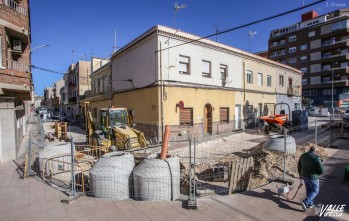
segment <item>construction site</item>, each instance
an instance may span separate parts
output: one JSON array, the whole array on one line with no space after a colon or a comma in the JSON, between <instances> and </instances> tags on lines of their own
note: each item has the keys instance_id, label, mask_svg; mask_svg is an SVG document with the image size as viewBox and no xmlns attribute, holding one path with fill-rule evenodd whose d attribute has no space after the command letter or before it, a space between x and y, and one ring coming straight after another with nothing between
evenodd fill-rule
<instances>
[{"instance_id":1,"label":"construction site","mask_svg":"<svg viewBox=\"0 0 349 221\"><path fill-rule=\"evenodd\" d=\"M145 139L144 146L137 142L125 145L131 139L125 139L118 145L114 140L114 145L106 146L102 142L109 142L94 136L90 126L83 129L75 125L54 120L42 120L39 115L33 117L28 143L23 151L24 161L15 161L17 174L12 173L12 177L3 187L15 181L14 177L20 176L23 180L21 185L27 186L29 182L34 182L44 192L50 192L49 196L41 196L38 200L52 199L55 205L53 209L60 208L69 221L83 216L85 221L93 216L86 210L86 206L93 205L110 220L120 216L125 220L135 220L139 217L143 217L147 220L155 220L150 211L156 211L160 208L165 208L187 221L201 217L207 220L232 220L292 220L311 215L316 220L320 219L314 210L303 212L299 203L305 195L305 188L298 188L299 180L297 165L300 155L308 150L311 145L319 146L317 153L325 163L335 159L342 159L340 166L342 170L334 172L327 168L323 181L325 186L334 185L333 180L331 184L326 184L326 180L335 179L338 187L334 190L329 187L335 197L334 191L348 192L348 186L343 181L343 169L346 162L347 150L341 150L347 143L346 123L335 119L313 118L308 130L300 131L296 128L284 128L283 134L271 132L265 133L263 125L254 129L201 137L189 130L174 131L168 126L162 143L151 143ZM346 203L347 199L340 193L339 201L334 202L329 196L320 198L325 203L330 199L330 203ZM285 195L278 192L285 186L289 187L289 192ZM126 210L132 211L137 208L139 216L132 216ZM259 207L256 211L250 214L249 206ZM119 128L126 130L132 130L126 123ZM111 213L113 203L119 213ZM78 217L74 211L78 207L82 211ZM9 168L15 169L10 165L1 168L4 172ZM37 207L29 200L27 207ZM21 193L16 193L3 199L9 199ZM51 217L49 208L44 211ZM35 191L29 195L36 198ZM283 213L276 209L281 206ZM159 216L165 218L166 213ZM17 198L12 201L17 204ZM108 211L102 208L110 208ZM239 214L238 218L233 214Z\"/></svg>"},{"instance_id":2,"label":"construction site","mask_svg":"<svg viewBox=\"0 0 349 221\"><path fill-rule=\"evenodd\" d=\"M276 185L272 190L278 199L288 201L288 197L278 195L278 189L286 185L291 185L290 190L297 188L299 176L297 169L297 165L300 155L308 151L310 146L315 145L319 147L317 153L324 162L336 152L335 140L347 139L346 123L338 119L315 119L315 125L301 132L296 128L284 128L283 134L270 132L265 133L262 125L254 129L210 136L199 137L189 130L171 131L167 128L162 143L150 143L143 138L141 132L137 132L144 142L134 142L131 146L129 139L123 139L123 144L103 145L103 142L112 142L104 140L108 135L99 140L93 128L87 125L85 129L67 123L52 120L44 121L38 116L34 116L31 130L28 137L29 141L28 146L24 151L25 158L24 162L16 161L18 174L24 179L33 176L64 195L61 199L62 203L73 204L84 199L104 199L115 201L137 202L141 201L162 202L173 202L178 201L184 203L182 207L189 210L200 210L200 201L207 198L233 195L271 185ZM133 130L124 124L119 127L125 130ZM290 191L292 196L296 197L295 191ZM123 132L119 136L128 134Z\"/></svg>"}]
</instances>

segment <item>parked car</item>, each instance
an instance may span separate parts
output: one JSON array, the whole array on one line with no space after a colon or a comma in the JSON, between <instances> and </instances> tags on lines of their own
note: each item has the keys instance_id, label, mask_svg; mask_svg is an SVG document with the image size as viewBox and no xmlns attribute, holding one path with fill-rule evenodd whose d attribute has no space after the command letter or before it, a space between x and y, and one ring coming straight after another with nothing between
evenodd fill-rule
<instances>
[{"instance_id":1,"label":"parked car","mask_svg":"<svg viewBox=\"0 0 349 221\"><path fill-rule=\"evenodd\" d=\"M321 108L317 107L313 107L308 111L308 115L310 116L314 116L318 117L323 116L329 116L330 114L329 110L327 109L329 108Z\"/></svg>"},{"instance_id":2,"label":"parked car","mask_svg":"<svg viewBox=\"0 0 349 221\"><path fill-rule=\"evenodd\" d=\"M41 115L44 114L48 113L47 112L47 108L45 107L38 107L37 109L37 113Z\"/></svg>"},{"instance_id":3,"label":"parked car","mask_svg":"<svg viewBox=\"0 0 349 221\"><path fill-rule=\"evenodd\" d=\"M349 109L346 109L343 115L343 119L344 121L349 122Z\"/></svg>"}]
</instances>

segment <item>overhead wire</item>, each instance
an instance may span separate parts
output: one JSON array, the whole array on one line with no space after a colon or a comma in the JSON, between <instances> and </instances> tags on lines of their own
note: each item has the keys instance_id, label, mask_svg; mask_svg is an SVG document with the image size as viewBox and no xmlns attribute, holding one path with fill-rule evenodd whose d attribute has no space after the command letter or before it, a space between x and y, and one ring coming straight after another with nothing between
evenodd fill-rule
<instances>
[{"instance_id":1,"label":"overhead wire","mask_svg":"<svg viewBox=\"0 0 349 221\"><path fill-rule=\"evenodd\" d=\"M159 52L171 49L172 48L178 47L205 39L215 36L223 34L229 32L239 29L243 28L259 23L273 19L279 17L298 11L303 9L320 3L325 1L327 0L321 0L302 6L285 12L265 18L242 25L236 27L220 30L222 31L217 31L213 34L208 35L203 37L197 38L199 39L192 40L179 44L169 47L159 50L158 50L154 52Z\"/></svg>"},{"instance_id":2,"label":"overhead wire","mask_svg":"<svg viewBox=\"0 0 349 221\"><path fill-rule=\"evenodd\" d=\"M157 52L159 52L188 44L219 35L227 33L232 31L250 26L259 23L273 19L279 17L298 11L303 9L320 3L325 1L327 0L320 0L313 3L308 4L288 11L284 12L255 21L246 24L231 28L225 29L218 31L217 31L213 34L208 35L197 39L192 40L179 44L156 51ZM34 65L31 65L32 68L41 70L57 74L59 74L63 75L67 73L65 73L44 68L38 67Z\"/></svg>"}]
</instances>

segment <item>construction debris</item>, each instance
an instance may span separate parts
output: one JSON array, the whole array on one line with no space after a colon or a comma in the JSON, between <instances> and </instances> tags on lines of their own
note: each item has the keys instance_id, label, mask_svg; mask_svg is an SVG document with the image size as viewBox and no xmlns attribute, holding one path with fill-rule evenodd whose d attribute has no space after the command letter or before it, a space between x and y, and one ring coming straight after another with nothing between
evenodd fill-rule
<instances>
[{"instance_id":1,"label":"construction debris","mask_svg":"<svg viewBox=\"0 0 349 221\"><path fill-rule=\"evenodd\" d=\"M284 155L283 153L274 152L261 149L261 145L259 145L246 151L248 153L253 157L255 162L249 182L249 189L253 189L264 185L268 183L278 177L280 177L283 175ZM300 155L309 150L310 146L315 144L309 144L302 146L297 146L297 150L295 154L287 154L286 161L286 174L290 177L298 177L298 171L297 166ZM323 147L318 147L317 153L321 159L326 158L328 155Z\"/></svg>"}]
</instances>

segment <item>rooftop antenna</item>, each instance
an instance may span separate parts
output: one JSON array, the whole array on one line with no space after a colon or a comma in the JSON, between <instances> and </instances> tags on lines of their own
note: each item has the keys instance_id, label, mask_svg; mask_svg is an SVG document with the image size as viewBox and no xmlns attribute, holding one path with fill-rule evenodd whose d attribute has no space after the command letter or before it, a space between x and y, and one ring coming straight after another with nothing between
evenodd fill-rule
<instances>
[{"instance_id":1,"label":"rooftop antenna","mask_svg":"<svg viewBox=\"0 0 349 221\"><path fill-rule=\"evenodd\" d=\"M91 60L94 54L92 50L92 48L90 48L90 58Z\"/></svg>"},{"instance_id":2,"label":"rooftop antenna","mask_svg":"<svg viewBox=\"0 0 349 221\"><path fill-rule=\"evenodd\" d=\"M114 41L113 52L114 54L117 50L117 46L115 45L117 45L116 38L116 28L114 31Z\"/></svg>"},{"instance_id":3,"label":"rooftop antenna","mask_svg":"<svg viewBox=\"0 0 349 221\"><path fill-rule=\"evenodd\" d=\"M251 52L250 46L250 42L251 40L254 36L255 35L258 33L256 31L252 32L251 29L248 34L249 42L249 52Z\"/></svg>"},{"instance_id":4,"label":"rooftop antenna","mask_svg":"<svg viewBox=\"0 0 349 221\"><path fill-rule=\"evenodd\" d=\"M179 5L177 1L176 1L174 5L174 28L176 27L176 23L175 21L176 17L176 13L177 13L182 9L187 8L188 6L187 4L183 4Z\"/></svg>"},{"instance_id":5,"label":"rooftop antenna","mask_svg":"<svg viewBox=\"0 0 349 221\"><path fill-rule=\"evenodd\" d=\"M72 50L72 64L74 64L74 56L75 50Z\"/></svg>"},{"instance_id":6,"label":"rooftop antenna","mask_svg":"<svg viewBox=\"0 0 349 221\"><path fill-rule=\"evenodd\" d=\"M218 42L218 37L219 29L220 29L219 25L214 25L216 33L216 42Z\"/></svg>"}]
</instances>

